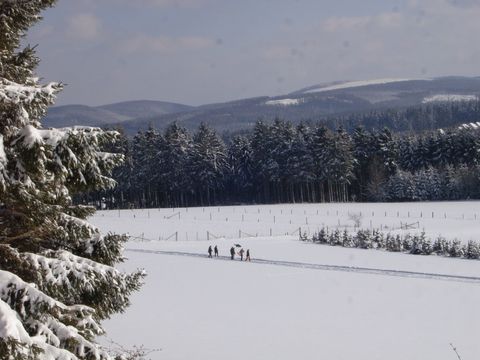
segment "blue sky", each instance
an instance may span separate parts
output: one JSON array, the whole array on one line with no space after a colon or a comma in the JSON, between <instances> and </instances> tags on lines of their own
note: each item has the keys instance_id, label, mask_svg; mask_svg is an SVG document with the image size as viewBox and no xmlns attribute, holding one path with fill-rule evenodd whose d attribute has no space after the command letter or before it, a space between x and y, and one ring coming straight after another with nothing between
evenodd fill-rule
<instances>
[{"instance_id":1,"label":"blue sky","mask_svg":"<svg viewBox=\"0 0 480 360\"><path fill-rule=\"evenodd\" d=\"M480 30L480 0L231 0L59 0L56 7L45 12L44 19L27 34L26 42L39 45L38 51L42 61L37 74L47 81L62 81L68 85L58 100L58 104L76 104L99 105L127 100L146 99L170 101L194 105L265 95L273 96L290 92L309 85L340 80L362 80L376 78L419 78L449 75L480 75L480 42L475 40Z\"/></svg>"}]
</instances>

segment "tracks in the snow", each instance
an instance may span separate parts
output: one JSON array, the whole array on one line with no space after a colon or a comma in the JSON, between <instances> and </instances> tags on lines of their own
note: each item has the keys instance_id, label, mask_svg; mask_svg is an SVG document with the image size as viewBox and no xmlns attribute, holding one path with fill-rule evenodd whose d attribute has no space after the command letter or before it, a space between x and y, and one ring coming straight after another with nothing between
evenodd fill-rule
<instances>
[{"instance_id":1,"label":"tracks in the snow","mask_svg":"<svg viewBox=\"0 0 480 360\"><path fill-rule=\"evenodd\" d=\"M455 275L432 273L397 270L380 269L350 266L317 264L277 260L257 259L252 259L251 263L279 266L288 267L329 271L337 271L358 273L401 277L427 279L431 279L449 281L475 283L480 284L480 277ZM130 252L157 254L163 255L191 257L206 258L206 255L202 254L186 252L168 251L137 249L126 249ZM231 261L229 257L221 256L214 259L216 260Z\"/></svg>"}]
</instances>

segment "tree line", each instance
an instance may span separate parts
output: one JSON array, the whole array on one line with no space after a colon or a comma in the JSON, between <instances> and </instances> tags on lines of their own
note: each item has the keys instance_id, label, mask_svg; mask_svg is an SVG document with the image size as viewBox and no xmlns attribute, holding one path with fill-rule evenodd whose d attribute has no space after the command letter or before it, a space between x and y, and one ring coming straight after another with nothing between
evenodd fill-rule
<instances>
[{"instance_id":1,"label":"tree line","mask_svg":"<svg viewBox=\"0 0 480 360\"><path fill-rule=\"evenodd\" d=\"M277 119L271 123L258 121L251 133L233 136L225 141L211 128L203 122L193 135L177 123L171 123L163 133L151 128L130 139L123 137L118 148L108 150L124 153L126 159L125 164L113 173L118 185L113 191L83 195L79 201L98 201L103 197L110 207L161 207L205 206L217 204L372 201L451 200L480 198L480 131L473 128L455 128L415 134L394 134L387 128L370 131L358 126L351 134L340 127L332 131L323 125L294 124Z\"/></svg>"}]
</instances>

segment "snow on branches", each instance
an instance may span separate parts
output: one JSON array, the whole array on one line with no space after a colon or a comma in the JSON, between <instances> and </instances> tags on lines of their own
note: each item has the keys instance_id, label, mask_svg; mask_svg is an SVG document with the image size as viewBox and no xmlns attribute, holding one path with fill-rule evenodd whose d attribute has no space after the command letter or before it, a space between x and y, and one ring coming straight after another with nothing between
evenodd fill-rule
<instances>
[{"instance_id":1,"label":"snow on branches","mask_svg":"<svg viewBox=\"0 0 480 360\"><path fill-rule=\"evenodd\" d=\"M58 83L40 84L33 71L38 63L34 49L29 47L16 52L25 31L40 19L40 11L53 5L54 0L24 0L18 1L0 0L0 360L34 359L61 360L81 359L96 360L116 358L121 355L113 355L95 343L95 337L104 333L100 322L115 313L124 311L129 304L129 295L141 286L144 274L141 270L128 275L112 267L123 260L122 252L127 236L112 234L103 235L86 220L95 210L91 207L72 204L72 195L81 192L111 188L116 184L110 177L111 170L123 161L122 155L105 152L106 145L116 142L118 133L90 127L77 127L58 129L43 129L39 123L63 86Z\"/></svg>"}]
</instances>

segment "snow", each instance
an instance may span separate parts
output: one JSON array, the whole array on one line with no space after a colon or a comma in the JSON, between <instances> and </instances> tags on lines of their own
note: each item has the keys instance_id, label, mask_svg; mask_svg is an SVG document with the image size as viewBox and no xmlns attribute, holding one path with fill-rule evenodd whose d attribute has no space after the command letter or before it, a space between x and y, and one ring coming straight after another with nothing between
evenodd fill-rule
<instances>
[{"instance_id":1,"label":"snow","mask_svg":"<svg viewBox=\"0 0 480 360\"><path fill-rule=\"evenodd\" d=\"M278 100L270 100L265 102L266 105L271 105L276 106L280 105L281 106L285 106L298 105L303 102L303 99L282 99Z\"/></svg>"},{"instance_id":2,"label":"snow","mask_svg":"<svg viewBox=\"0 0 480 360\"><path fill-rule=\"evenodd\" d=\"M401 229L402 224L412 225L411 233L426 232L427 236L434 238L441 235L448 240L459 239L466 243L470 240L480 240L478 229L480 222L480 201L466 201L461 202L372 203L367 205L362 203L312 204L291 204L275 205L208 207L165 209L126 210L102 211L97 213L93 223L102 230L115 231L119 233L127 233L135 237L156 240L174 239L183 240L204 240L217 237L236 238L240 237L297 234L300 227L304 233L311 234L323 226L327 227L353 230L353 221L349 220L349 214L362 214L362 228L380 228L393 233L403 234L407 231Z\"/></svg>"},{"instance_id":3,"label":"snow","mask_svg":"<svg viewBox=\"0 0 480 360\"><path fill-rule=\"evenodd\" d=\"M0 79L0 100L5 103L18 104L21 102L24 103L31 103L40 95L48 97L54 97L56 93L59 89L59 84L54 82L47 84L42 86L36 85L38 78L30 78L35 84L30 86L28 85L18 84L14 82L10 81L6 79Z\"/></svg>"},{"instance_id":4,"label":"snow","mask_svg":"<svg viewBox=\"0 0 480 360\"><path fill-rule=\"evenodd\" d=\"M380 85L398 82L402 82L416 80L413 79L389 78L382 79L376 79L370 80L356 81L344 82L332 85L324 86L304 91L304 93L308 93L323 92L343 89L360 87L374 85Z\"/></svg>"},{"instance_id":5,"label":"snow","mask_svg":"<svg viewBox=\"0 0 480 360\"><path fill-rule=\"evenodd\" d=\"M29 342L29 336L23 327L22 323L18 320L16 312L11 309L4 301L0 299L0 338L12 338L24 342Z\"/></svg>"},{"instance_id":6,"label":"snow","mask_svg":"<svg viewBox=\"0 0 480 360\"><path fill-rule=\"evenodd\" d=\"M394 360L432 358L446 360L455 357L449 344L454 343L463 358L474 358L479 353L480 313L477 302L480 295L480 261L452 259L434 256L419 256L372 250L348 249L301 242L297 234L278 236L288 229L292 232L296 226L308 219L311 231L322 223L329 226L340 223L350 229L349 212L363 212L362 226L385 224L398 226L400 221L418 221L427 233L465 240L478 236L480 202L369 204L322 204L218 207L206 208L103 211L96 214L92 222L102 230L129 231L137 236L141 232L153 241L132 241L127 244L129 260L123 266L128 270L144 267L149 275L143 288L132 297L132 307L124 314L115 317L105 323L108 337L128 346L143 344L146 348L163 350L148 355L153 359L241 359L245 358L285 360L294 358L311 359L325 358L340 359L389 359ZM224 259L208 259L205 254L209 245L218 245L222 257L235 242L251 250L253 262L249 263ZM377 269L377 273L332 269L328 271L319 265L336 265ZM421 277L419 273L477 277L471 282L445 278ZM205 229L232 238L206 240ZM179 241L157 239L176 229ZM400 270L413 272L410 276L391 276L387 270ZM248 231L259 237L245 237ZM276 236L268 237L270 227Z\"/></svg>"},{"instance_id":7,"label":"snow","mask_svg":"<svg viewBox=\"0 0 480 360\"><path fill-rule=\"evenodd\" d=\"M438 95L434 95L424 98L422 102L423 104L438 102L455 102L472 101L476 101L478 100L478 96L474 95L470 95L450 94L436 94Z\"/></svg>"},{"instance_id":8,"label":"snow","mask_svg":"<svg viewBox=\"0 0 480 360\"><path fill-rule=\"evenodd\" d=\"M5 167L7 163L7 157L5 151L3 137L0 133L0 171L2 171Z\"/></svg>"},{"instance_id":9,"label":"snow","mask_svg":"<svg viewBox=\"0 0 480 360\"><path fill-rule=\"evenodd\" d=\"M466 129L466 130L470 129L474 130L480 128L480 122L478 122L474 123L462 124L457 128L460 129Z\"/></svg>"},{"instance_id":10,"label":"snow","mask_svg":"<svg viewBox=\"0 0 480 360\"><path fill-rule=\"evenodd\" d=\"M27 125L21 130L19 135L21 139L22 137L24 146L30 149L31 148L35 145L38 144L43 144L43 139L40 130L36 129L35 127L31 125Z\"/></svg>"}]
</instances>

